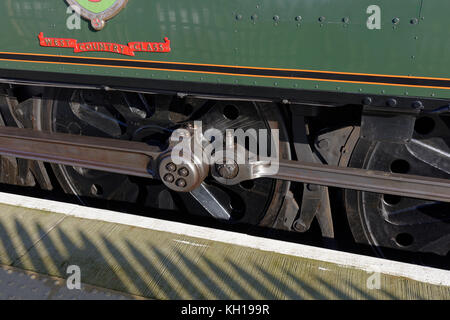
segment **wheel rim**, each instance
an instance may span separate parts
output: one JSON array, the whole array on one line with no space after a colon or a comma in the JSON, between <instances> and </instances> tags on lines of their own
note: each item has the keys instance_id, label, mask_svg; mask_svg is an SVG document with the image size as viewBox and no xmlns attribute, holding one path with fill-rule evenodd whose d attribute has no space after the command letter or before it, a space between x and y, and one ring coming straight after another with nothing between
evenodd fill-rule
<instances>
[{"instance_id":1,"label":"wheel rim","mask_svg":"<svg viewBox=\"0 0 450 320\"><path fill-rule=\"evenodd\" d=\"M106 94L94 91L60 90L52 94L41 114L42 129L57 132L131 140L143 141L152 144L157 144L169 136L171 132L186 120L201 120L209 127L220 129L230 128L255 129L270 128L266 117L280 119L274 108L262 107L249 102L243 103L233 103L186 100L162 96L147 96L135 94L110 93ZM151 208L168 210L185 211L203 216L210 216L203 207L194 200L190 194L179 194L168 191L161 182L60 165L52 165L55 174L64 191L76 195L81 203L89 205L92 198L117 202L139 203ZM260 179L235 186L223 186L211 179L205 181L218 201L230 208L234 222L253 224L259 224L265 216L264 223L268 225L272 224L281 205L288 183L269 179ZM281 145L282 157L289 157L288 147Z\"/></svg>"},{"instance_id":2,"label":"wheel rim","mask_svg":"<svg viewBox=\"0 0 450 320\"><path fill-rule=\"evenodd\" d=\"M389 249L396 249L415 252L434 253L440 255L448 255L450 248L450 205L446 203L439 203L389 195L385 195L347 190L345 194L345 203L348 217L352 232L357 242L371 244L381 256L386 256ZM404 173L444 178L450 177L447 167L448 162L435 160L444 154L449 155L450 138L449 133L449 119L437 116L427 117L417 119L413 140L404 145L384 142L372 142L365 140L359 140L350 159L349 166L398 173ZM432 153L438 151L441 155L437 156Z\"/></svg>"}]
</instances>

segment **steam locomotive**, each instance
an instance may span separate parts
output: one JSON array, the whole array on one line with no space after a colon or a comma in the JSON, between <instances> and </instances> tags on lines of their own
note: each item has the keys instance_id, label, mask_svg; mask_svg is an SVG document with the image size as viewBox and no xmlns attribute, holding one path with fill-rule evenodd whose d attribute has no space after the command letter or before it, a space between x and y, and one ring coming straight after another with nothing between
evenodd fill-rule
<instances>
[{"instance_id":1,"label":"steam locomotive","mask_svg":"<svg viewBox=\"0 0 450 320\"><path fill-rule=\"evenodd\" d=\"M391 249L448 255L450 247L450 116L450 58L446 14L450 8L449 1L405 0L210 0L7 0L0 3L0 125L1 183L40 187L45 190L59 188L82 199L90 198L141 204L154 209L211 216L217 219L303 233L317 223L324 238L335 238L336 217L343 210L355 241L373 246L380 254ZM175 165L168 152L173 131L181 128L192 133L194 121L201 121L205 129L279 130L278 174L267 174L264 164L240 165L235 163L204 165L193 156L190 161Z\"/></svg>"}]
</instances>

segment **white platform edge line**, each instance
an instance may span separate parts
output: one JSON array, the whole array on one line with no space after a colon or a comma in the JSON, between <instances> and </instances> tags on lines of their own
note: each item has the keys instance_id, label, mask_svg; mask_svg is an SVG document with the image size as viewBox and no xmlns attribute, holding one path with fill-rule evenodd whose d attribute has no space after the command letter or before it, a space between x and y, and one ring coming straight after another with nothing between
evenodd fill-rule
<instances>
[{"instance_id":1,"label":"white platform edge line","mask_svg":"<svg viewBox=\"0 0 450 320\"><path fill-rule=\"evenodd\" d=\"M450 271L393 261L372 257L337 251L305 245L264 238L228 231L151 218L100 209L85 207L78 205L0 192L0 203L8 205L62 214L74 217L120 224L152 230L165 232L235 245L271 252L336 264L345 267L356 268L370 273L377 272L388 275L407 278L418 281L436 285L450 286Z\"/></svg>"}]
</instances>

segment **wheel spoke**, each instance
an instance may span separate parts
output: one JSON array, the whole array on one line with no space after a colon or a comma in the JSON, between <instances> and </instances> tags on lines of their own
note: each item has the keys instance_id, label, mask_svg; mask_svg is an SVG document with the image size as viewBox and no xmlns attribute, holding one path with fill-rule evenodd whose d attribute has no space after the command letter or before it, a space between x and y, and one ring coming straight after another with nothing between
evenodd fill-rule
<instances>
[{"instance_id":1,"label":"wheel spoke","mask_svg":"<svg viewBox=\"0 0 450 320\"><path fill-rule=\"evenodd\" d=\"M194 199L196 199L201 206L212 216L217 219L226 220L231 220L231 210L222 204L212 193L208 188L207 183L202 183L198 188L190 192Z\"/></svg>"},{"instance_id":2,"label":"wheel spoke","mask_svg":"<svg viewBox=\"0 0 450 320\"><path fill-rule=\"evenodd\" d=\"M410 143L406 145L407 149L413 156L422 161L450 175L450 151L446 143L440 138L436 138L426 141L421 141L416 139L412 139Z\"/></svg>"},{"instance_id":3,"label":"wheel spoke","mask_svg":"<svg viewBox=\"0 0 450 320\"><path fill-rule=\"evenodd\" d=\"M86 102L78 91L75 91L69 104L72 112L80 121L84 122L108 135L112 137L119 137L122 135L122 131L119 125L127 125L120 121L113 116L113 114L108 111L106 107L102 106L93 106L87 103Z\"/></svg>"}]
</instances>

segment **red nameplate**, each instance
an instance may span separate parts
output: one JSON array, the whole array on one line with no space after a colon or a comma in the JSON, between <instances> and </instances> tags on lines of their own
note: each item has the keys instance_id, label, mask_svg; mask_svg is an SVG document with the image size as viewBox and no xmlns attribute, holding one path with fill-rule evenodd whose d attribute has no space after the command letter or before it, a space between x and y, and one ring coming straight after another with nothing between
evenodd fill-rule
<instances>
[{"instance_id":1,"label":"red nameplate","mask_svg":"<svg viewBox=\"0 0 450 320\"><path fill-rule=\"evenodd\" d=\"M135 52L143 52L166 53L171 51L170 42L169 38L164 38L164 42L131 42L126 45L104 42L90 42L78 43L77 40L68 38L54 38L44 37L44 34L41 32L38 37L39 37L40 45L44 47L73 48L75 53L88 52L108 52L130 56L135 56Z\"/></svg>"}]
</instances>

